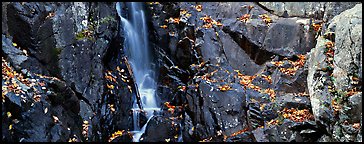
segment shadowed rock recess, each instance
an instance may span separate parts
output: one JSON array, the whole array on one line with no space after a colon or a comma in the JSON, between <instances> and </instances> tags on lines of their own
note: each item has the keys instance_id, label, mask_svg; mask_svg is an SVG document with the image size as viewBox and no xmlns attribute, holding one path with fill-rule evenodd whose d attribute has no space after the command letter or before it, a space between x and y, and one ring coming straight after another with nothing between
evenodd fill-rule
<instances>
[{"instance_id":1,"label":"shadowed rock recess","mask_svg":"<svg viewBox=\"0 0 364 144\"><path fill-rule=\"evenodd\" d=\"M148 42L152 59L151 66L156 75L157 85L155 90L158 110L151 118L146 117L144 109L140 111L137 120L133 107L136 102L143 102L139 95L134 73L127 56L129 35L123 28L125 24L121 17L131 20L130 3L120 2L120 9L116 10L116 2L2 2L2 141L7 142L129 142L133 141L148 142L320 142L362 142L362 3L356 2L165 2L143 2L143 9L148 29ZM137 141L134 129L137 122L144 130Z\"/></svg>"}]
</instances>

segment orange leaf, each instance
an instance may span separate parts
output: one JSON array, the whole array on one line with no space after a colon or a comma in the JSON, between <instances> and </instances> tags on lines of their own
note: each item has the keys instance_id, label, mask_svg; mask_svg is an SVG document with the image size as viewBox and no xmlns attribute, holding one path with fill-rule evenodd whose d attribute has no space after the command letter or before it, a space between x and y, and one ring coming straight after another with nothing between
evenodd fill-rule
<instances>
[{"instance_id":1,"label":"orange leaf","mask_svg":"<svg viewBox=\"0 0 364 144\"><path fill-rule=\"evenodd\" d=\"M321 23L315 23L311 25L314 27L314 31L319 31L321 29L322 25Z\"/></svg>"},{"instance_id":2,"label":"orange leaf","mask_svg":"<svg viewBox=\"0 0 364 144\"><path fill-rule=\"evenodd\" d=\"M160 26L161 28L166 29L168 27L165 25Z\"/></svg>"},{"instance_id":3,"label":"orange leaf","mask_svg":"<svg viewBox=\"0 0 364 144\"><path fill-rule=\"evenodd\" d=\"M249 14L245 14L239 18L238 19L243 22L247 22L250 18L251 15Z\"/></svg>"},{"instance_id":4,"label":"orange leaf","mask_svg":"<svg viewBox=\"0 0 364 144\"><path fill-rule=\"evenodd\" d=\"M228 85L225 85L217 87L221 90L219 91L224 91L222 92L230 90L232 88Z\"/></svg>"},{"instance_id":5,"label":"orange leaf","mask_svg":"<svg viewBox=\"0 0 364 144\"><path fill-rule=\"evenodd\" d=\"M202 5L198 5L195 7L198 12L201 12L202 10Z\"/></svg>"},{"instance_id":6,"label":"orange leaf","mask_svg":"<svg viewBox=\"0 0 364 144\"><path fill-rule=\"evenodd\" d=\"M330 41L329 41L325 43L326 48L330 48L329 49L333 47L334 45L334 43Z\"/></svg>"},{"instance_id":7,"label":"orange leaf","mask_svg":"<svg viewBox=\"0 0 364 144\"><path fill-rule=\"evenodd\" d=\"M112 85L108 85L107 83L107 88L112 89L114 89L114 86Z\"/></svg>"}]
</instances>

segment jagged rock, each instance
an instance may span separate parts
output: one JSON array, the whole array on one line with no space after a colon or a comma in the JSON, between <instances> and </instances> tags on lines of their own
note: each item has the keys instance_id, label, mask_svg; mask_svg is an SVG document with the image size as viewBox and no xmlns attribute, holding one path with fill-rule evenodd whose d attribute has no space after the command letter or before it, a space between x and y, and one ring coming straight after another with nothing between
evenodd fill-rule
<instances>
[{"instance_id":1,"label":"jagged rock","mask_svg":"<svg viewBox=\"0 0 364 144\"><path fill-rule=\"evenodd\" d=\"M319 142L331 142L332 140L333 139L329 136L327 135L323 135L316 141Z\"/></svg>"},{"instance_id":2,"label":"jagged rock","mask_svg":"<svg viewBox=\"0 0 364 144\"><path fill-rule=\"evenodd\" d=\"M225 141L228 142L256 142L254 135L250 132L244 132L246 133L239 134L235 136L231 137L230 137Z\"/></svg>"},{"instance_id":3,"label":"jagged rock","mask_svg":"<svg viewBox=\"0 0 364 144\"><path fill-rule=\"evenodd\" d=\"M263 116L265 121L269 121L277 117L278 117L278 115L277 111L279 111L281 107L280 107L275 103L268 103L268 105L267 103L265 107L264 105L264 109L262 111L262 116Z\"/></svg>"},{"instance_id":4,"label":"jagged rock","mask_svg":"<svg viewBox=\"0 0 364 144\"><path fill-rule=\"evenodd\" d=\"M262 128L258 128L252 131L252 132L256 140L256 142L269 142L266 135L268 134L264 134L264 129Z\"/></svg>"},{"instance_id":5,"label":"jagged rock","mask_svg":"<svg viewBox=\"0 0 364 144\"><path fill-rule=\"evenodd\" d=\"M254 56L249 56L247 51L247 49L260 49L248 41L238 40L233 39L239 36L237 36L229 35L229 34L222 31L218 31L219 35L218 39L222 48L224 56L233 69L240 70L242 74L243 73L249 75L253 75L263 68L259 65L257 63L261 64L260 62L256 62L258 57L259 57L260 60L265 59L265 57L269 57L269 55L265 56L260 56L258 51ZM249 53L249 54L253 55L253 53ZM249 66L249 69L245 68ZM242 45L244 46L239 46Z\"/></svg>"},{"instance_id":6,"label":"jagged rock","mask_svg":"<svg viewBox=\"0 0 364 144\"><path fill-rule=\"evenodd\" d=\"M328 27L327 32L335 32L335 50L334 63L335 67L333 73L335 79L334 83L336 88L341 90L345 90L352 87L358 85L360 90L362 75L362 16L362 11L358 10L362 8L362 6L360 3L353 8L349 10L345 11L339 15L333 18ZM351 77L358 77L358 84L352 84L354 83Z\"/></svg>"},{"instance_id":7,"label":"jagged rock","mask_svg":"<svg viewBox=\"0 0 364 144\"><path fill-rule=\"evenodd\" d=\"M2 36L2 50L9 58L14 66L15 68L16 66L18 70L19 69L21 64L29 58L19 49L15 48L12 44L11 40L7 38L3 35Z\"/></svg>"},{"instance_id":8,"label":"jagged rock","mask_svg":"<svg viewBox=\"0 0 364 144\"><path fill-rule=\"evenodd\" d=\"M264 119L262 115L262 112L261 112L259 103L249 103L247 114L247 120L249 127L252 127L250 128L255 129L261 126L264 126Z\"/></svg>"},{"instance_id":9,"label":"jagged rock","mask_svg":"<svg viewBox=\"0 0 364 144\"><path fill-rule=\"evenodd\" d=\"M2 5L2 34L8 34L7 17L7 4L8 6L9 2L3 2Z\"/></svg>"},{"instance_id":10,"label":"jagged rock","mask_svg":"<svg viewBox=\"0 0 364 144\"><path fill-rule=\"evenodd\" d=\"M20 49L13 46L12 41L9 37L8 39L5 35L2 35L2 51L3 51L5 55L12 64L16 70L20 71L22 69L27 69L32 72L36 73L49 74L48 70L39 67L44 67L39 62L39 61L32 57L28 57L24 52L24 51Z\"/></svg>"},{"instance_id":11,"label":"jagged rock","mask_svg":"<svg viewBox=\"0 0 364 144\"><path fill-rule=\"evenodd\" d=\"M349 104L348 106L352 109L348 110L348 111L347 115L351 118L348 120L350 123L354 123L359 122L362 114L362 92L360 92L356 94L350 97L349 96L348 103Z\"/></svg>"},{"instance_id":12,"label":"jagged rock","mask_svg":"<svg viewBox=\"0 0 364 144\"><path fill-rule=\"evenodd\" d=\"M182 137L184 141L188 142L193 141L197 141L192 137L193 135L193 126L192 121L190 117L187 113L183 114L185 115L182 131Z\"/></svg>"},{"instance_id":13,"label":"jagged rock","mask_svg":"<svg viewBox=\"0 0 364 144\"><path fill-rule=\"evenodd\" d=\"M264 132L267 136L270 142L283 142L281 141L290 142L312 142L317 140L323 134L317 129L316 124L315 124L311 122L296 122L286 119L285 118L282 124L283 125L275 125L267 127Z\"/></svg>"},{"instance_id":14,"label":"jagged rock","mask_svg":"<svg viewBox=\"0 0 364 144\"><path fill-rule=\"evenodd\" d=\"M166 106L161 106L161 116L155 116L147 123L147 128L140 141L181 141L188 142L201 140L238 142L253 141L291 142L336 141L362 141L361 96L362 73L361 34L361 4L336 2L301 3L269 2L256 3L252 2L215 2L209 3L181 2L163 3L147 3L150 9L145 12L150 31L150 43L158 60L154 66L159 67L158 102L160 106L167 101L176 106L173 113L169 113ZM8 142L25 142L108 141L113 132L124 130L123 135L115 138L112 142L132 142L132 136L128 131L133 130L133 115L130 110L136 99L136 88L131 79L132 75L125 64L124 53L124 34L115 10L115 3L57 2L36 3L7 2L2 4L2 50L5 59L18 72L38 83L42 81L42 85L31 86L20 84L20 80L10 81L2 80L3 90L11 83L18 83L18 89L25 92L18 94L13 92L3 93L2 114L2 140ZM279 111L284 108L311 109L315 117L315 121L296 122L286 119L276 125L266 124L273 119L282 120ZM270 62L284 59L281 68L290 68L289 60L295 61L297 54L305 54L311 50L306 56L307 64L291 76L283 73ZM236 77L238 69L244 75L257 76L252 83L264 90L268 88L275 90L275 103L267 93L242 86ZM325 44L330 41L335 42L333 60L334 64L333 71L324 69L328 66L326 62L328 58L325 54ZM203 28L205 23L201 18L210 16L214 21L221 22L222 26L213 24L212 28ZM324 22L320 36L312 31L312 17L317 22ZM121 16L128 18L128 4L121 2ZM269 24L263 20L261 14L266 14L273 21ZM351 88L357 88L353 95L344 97ZM310 99L295 94L309 92ZM271 83L263 79L262 74L271 76ZM232 89L226 91L221 89L221 85L229 85ZM243 15L250 17L246 22L238 20ZM59 79L41 77L33 73L55 77ZM218 69L213 75L205 76L206 72L211 72ZM202 11L196 11L196 5L202 5ZM335 103L339 103L342 109L338 111ZM148 121L144 115L141 125ZM328 84L335 89L336 93L329 89ZM115 81L106 74L117 77ZM182 90L181 86L186 86L186 91ZM181 18L178 22L172 18ZM120 68L127 73L120 73Z\"/></svg>"},{"instance_id":15,"label":"jagged rock","mask_svg":"<svg viewBox=\"0 0 364 144\"><path fill-rule=\"evenodd\" d=\"M311 107L311 105L310 101L308 97L296 96L295 96L291 94L287 94L285 95L277 96L276 100L276 104L277 102L281 108L289 108L287 109L294 108L303 109L307 109Z\"/></svg>"},{"instance_id":16,"label":"jagged rock","mask_svg":"<svg viewBox=\"0 0 364 144\"><path fill-rule=\"evenodd\" d=\"M193 58L193 54L191 50L192 48L193 50L193 44L194 44L193 40L192 40L187 37L185 37L177 43L175 54L171 55L174 57L176 57L178 65L181 66L182 69L188 69L189 67L189 66L194 62L190 60Z\"/></svg>"},{"instance_id":17,"label":"jagged rock","mask_svg":"<svg viewBox=\"0 0 364 144\"><path fill-rule=\"evenodd\" d=\"M143 142L164 142L166 141L177 142L177 138L175 137L176 135L178 136L180 128L179 125L172 120L166 117L160 116L153 116L149 121L146 127L145 133L141 136L140 141Z\"/></svg>"},{"instance_id":18,"label":"jagged rock","mask_svg":"<svg viewBox=\"0 0 364 144\"><path fill-rule=\"evenodd\" d=\"M349 2L351 3L345 2L258 2L267 9L277 15L284 17L304 17L306 18L313 17L316 19L322 19L329 20L342 12L355 6L356 2Z\"/></svg>"},{"instance_id":19,"label":"jagged rock","mask_svg":"<svg viewBox=\"0 0 364 144\"><path fill-rule=\"evenodd\" d=\"M128 132L124 131L123 130L121 136L119 136L113 139L111 142L132 142L133 138L132 134Z\"/></svg>"},{"instance_id":20,"label":"jagged rock","mask_svg":"<svg viewBox=\"0 0 364 144\"><path fill-rule=\"evenodd\" d=\"M49 98L53 105L60 104L71 111L79 113L84 120L92 121L88 134L88 140L95 140L100 137L95 138L95 134L99 134L101 127L106 128L106 132L102 131L104 141L110 135L112 131L128 128L129 109L132 107L132 93L130 93L126 83L120 80L121 85L117 91L118 97L114 99L114 94L110 98L104 99L106 94L104 85L105 83L104 79L105 65L109 64L110 68L116 69L117 64L121 61L122 52L119 52L123 42L114 39L122 39L120 36L116 38L118 25L117 17L115 7L115 3L9 3L1 5L6 7L6 19L1 22L11 26L5 33L9 33L9 38L3 37L3 51L6 51L7 59L9 59L18 70L25 70L31 73L39 73L45 75L58 77L65 80L66 90L60 85L55 84L52 88L59 90L54 91L49 91L46 96ZM110 102L114 102L117 113L110 115L106 114L99 116L102 112L99 111L104 104L106 108ZM12 42L17 44L21 49L25 49L28 53L27 57L23 56L22 52L12 46ZM54 137L52 141L69 141L61 137ZM90 32L90 35L85 35L84 32ZM18 57L22 55L26 60L19 58ZM76 139L84 139L79 135ZM120 66L121 68L126 69L125 67ZM101 99L106 100L101 102ZM62 103L63 100L67 102Z\"/></svg>"},{"instance_id":21,"label":"jagged rock","mask_svg":"<svg viewBox=\"0 0 364 144\"><path fill-rule=\"evenodd\" d=\"M7 25L11 25L11 27L8 27L9 34L13 37L13 42L17 43L19 47L21 47L27 50L29 54L33 56L40 63L51 73L56 76L59 70L57 65L58 61L53 59L57 59L58 55L53 34L52 27L52 22L50 19L46 19L47 15L54 9L54 5L51 3L24 3L23 5L20 3L11 3L7 5ZM46 7L52 7L49 9Z\"/></svg>"},{"instance_id":22,"label":"jagged rock","mask_svg":"<svg viewBox=\"0 0 364 144\"><path fill-rule=\"evenodd\" d=\"M297 141L297 138L299 142L300 137L296 137L298 136L293 133L296 133L288 128L288 127L293 124L295 123L289 120L285 119L282 124L283 125L273 125L265 128L264 133L266 134L266 138L270 141L268 142L284 142Z\"/></svg>"},{"instance_id":23,"label":"jagged rock","mask_svg":"<svg viewBox=\"0 0 364 144\"><path fill-rule=\"evenodd\" d=\"M48 78L44 78L31 74L20 79L21 80L27 79L36 85L29 85L29 87L21 83L19 80L15 80L18 85L23 85L25 86L18 86L23 93L19 94L15 94L12 92L6 92L3 104L3 112L8 112L12 114L12 116L7 116L11 121L5 131L2 131L6 134L11 131L11 136L2 139L6 141L10 141L17 142L15 141L30 142L48 142L46 141L61 142L67 141L74 135L81 139L81 130L79 126L82 125L82 120L79 116L79 103L78 99L71 89L63 82L57 79ZM40 82L44 83L44 86L40 86L34 82ZM4 84L3 80L3 87L9 86L9 84ZM10 124L12 125L13 129L8 129ZM18 77L13 79L19 79Z\"/></svg>"},{"instance_id":24,"label":"jagged rock","mask_svg":"<svg viewBox=\"0 0 364 144\"><path fill-rule=\"evenodd\" d=\"M318 3L310 2L303 2L305 3L299 2L293 2L289 3L283 2L259 2L261 5L270 10L275 14L280 16L289 17L287 16L296 17L309 17L309 16L317 18L322 18L324 13L324 3L322 2Z\"/></svg>"},{"instance_id":25,"label":"jagged rock","mask_svg":"<svg viewBox=\"0 0 364 144\"><path fill-rule=\"evenodd\" d=\"M325 124L326 126L330 125L331 121L333 120L333 111L330 107L331 103L331 99L333 99L333 95L329 92L327 88L325 88L326 83L330 80L327 73L321 70L327 67L325 60L326 57L324 52L326 40L322 38L318 38L317 44L315 48L311 50L312 51L308 54L309 58L307 62L308 64L308 69L307 84L308 86L311 103L313 113L316 121L318 121L322 124ZM332 130L327 130L330 131Z\"/></svg>"},{"instance_id":26,"label":"jagged rock","mask_svg":"<svg viewBox=\"0 0 364 144\"><path fill-rule=\"evenodd\" d=\"M360 129L355 140L355 142L362 142L362 127L360 127ZM361 126L362 124L362 115L361 113L360 124Z\"/></svg>"},{"instance_id":27,"label":"jagged rock","mask_svg":"<svg viewBox=\"0 0 364 144\"><path fill-rule=\"evenodd\" d=\"M112 21L101 23L96 32L92 34L93 40L91 40L86 37L80 40L76 38L76 35L82 31L89 29L80 22L85 20L89 23L95 22L89 17L95 17L94 14L98 12L102 15L94 21L100 21L104 18L109 17L116 19L116 10L112 11L111 9L96 9L93 11L87 11L87 9L94 9L94 7L110 7L114 6L110 4L93 4L89 5L86 3L76 3L65 9L62 8L56 9L61 13L65 15L63 17L56 15L54 20L55 26L54 30L57 34L55 35L56 45L62 49L60 55L59 66L61 69L60 73L61 73L63 79L65 79L68 84L74 83L75 90L81 94L92 103L95 103L98 98L104 93L104 89L98 87L104 83L103 76L103 65L102 60L106 54L108 46L110 46L111 39L116 32L117 23ZM110 26L110 29L104 29L102 25ZM77 8L80 12L74 12ZM77 15L73 15L73 13L80 13ZM65 27L59 26L61 25L65 25Z\"/></svg>"},{"instance_id":28,"label":"jagged rock","mask_svg":"<svg viewBox=\"0 0 364 144\"><path fill-rule=\"evenodd\" d=\"M355 104L351 101L357 97L349 98L349 101L346 100L346 91L355 88L361 89L361 67L361 28L361 4L357 4L354 8L347 10L336 16L331 20L327 29L324 33L335 32L335 44L333 48L335 52L333 56L325 56L326 43L332 40L319 37L316 47L310 53L308 63L309 72L307 79L312 108L316 121L319 125L324 124L327 132L333 135L333 141L353 141L357 132L349 132L350 130L344 123L344 121L359 122L358 117L349 118L348 115L357 115L361 114L361 110L353 110L361 108L357 105L362 101L358 101ZM341 111L335 114L338 117L334 117L335 113L330 108L335 100L337 104L342 105L337 111ZM333 57L334 64L332 72L328 67L328 57ZM337 93L329 92L327 85L331 85ZM357 94L361 96L361 92ZM332 73L332 78L330 73Z\"/></svg>"},{"instance_id":29,"label":"jagged rock","mask_svg":"<svg viewBox=\"0 0 364 144\"><path fill-rule=\"evenodd\" d=\"M308 29L308 19L303 20L296 18L281 18L271 25L266 35L264 40L263 49L280 55L289 57L294 55L307 53L315 44L315 35L314 31Z\"/></svg>"},{"instance_id":30,"label":"jagged rock","mask_svg":"<svg viewBox=\"0 0 364 144\"><path fill-rule=\"evenodd\" d=\"M223 92L215 90L211 91L212 87L205 83L201 83L199 87L201 92L201 98L195 97L193 103L198 105L191 106L190 109L196 119L194 119L197 123L201 123L206 131L207 136L203 138L206 138L212 136L218 131L221 130L224 135L230 135L235 132L246 128L247 124L245 119L241 119L246 116L245 115L244 109L241 108L245 106L244 95L242 92L232 91L234 90ZM201 111L194 111L195 107L197 109L201 109Z\"/></svg>"}]
</instances>

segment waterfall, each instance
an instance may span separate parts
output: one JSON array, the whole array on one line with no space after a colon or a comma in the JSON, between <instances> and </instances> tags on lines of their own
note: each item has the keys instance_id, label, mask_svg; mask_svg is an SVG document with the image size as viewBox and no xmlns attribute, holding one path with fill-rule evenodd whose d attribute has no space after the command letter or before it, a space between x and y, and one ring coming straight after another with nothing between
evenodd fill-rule
<instances>
[{"instance_id":1,"label":"waterfall","mask_svg":"<svg viewBox=\"0 0 364 144\"><path fill-rule=\"evenodd\" d=\"M154 111L158 111L161 109L157 107L155 96L156 85L155 74L152 68L152 62L151 51L148 44L148 31L145 16L143 9L143 3L139 2L133 2L127 3L128 10L129 14L129 20L125 19L122 15L121 10L121 6L119 2L116 2L116 7L118 14L121 20L121 24L123 28L125 35L125 52L128 57L131 66L134 74L136 84L137 84L144 112L146 112L146 116L148 119L147 123L140 130L139 121L139 114L141 110L139 108L135 99L133 110L134 135L133 141L139 141L140 136L144 133L145 128L147 124L153 115Z\"/></svg>"}]
</instances>

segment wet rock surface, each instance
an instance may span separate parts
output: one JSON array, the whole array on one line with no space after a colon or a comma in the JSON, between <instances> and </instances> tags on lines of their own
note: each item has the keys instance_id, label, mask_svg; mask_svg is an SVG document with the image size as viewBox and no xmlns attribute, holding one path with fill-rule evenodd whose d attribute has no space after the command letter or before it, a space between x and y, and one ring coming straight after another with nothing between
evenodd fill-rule
<instances>
[{"instance_id":1,"label":"wet rock surface","mask_svg":"<svg viewBox=\"0 0 364 144\"><path fill-rule=\"evenodd\" d=\"M147 142L196 142L200 141L219 142L362 142L362 136L362 66L362 10L362 5L355 2L306 2L300 3L270 2L146 2L145 6L150 44L157 62L153 64L159 76L158 81L157 98L161 111L146 123L148 119L141 115L140 125L146 124L145 132L138 141ZM7 2L2 4L2 77L2 140L8 142L131 142L133 138L134 122L132 108L137 96L132 71L128 65L128 59L124 53L124 38L127 36L123 30L113 2ZM122 16L128 18L126 3L122 3Z\"/></svg>"},{"instance_id":2,"label":"wet rock surface","mask_svg":"<svg viewBox=\"0 0 364 144\"><path fill-rule=\"evenodd\" d=\"M157 116L153 116L148 123L144 134L141 136L140 141L143 142L166 142L164 141L171 142L177 142L178 135L179 133L179 129L181 129L178 124L179 123L176 123L172 120L167 117Z\"/></svg>"},{"instance_id":3,"label":"wet rock surface","mask_svg":"<svg viewBox=\"0 0 364 144\"><path fill-rule=\"evenodd\" d=\"M53 126L53 119L50 114L46 117L38 117L43 121L31 120L36 114L44 111L44 104L41 104L42 109L38 108L25 107L20 103L21 99L8 94L11 101L19 105L19 116L30 118L27 124L19 122L27 128L20 129L24 138L20 137L11 139L9 141L79 141L105 141L114 131L130 128L132 124L128 124L129 112L132 105L133 92L127 86L132 86L132 80L124 81L120 79L116 79L116 75L122 75L130 77L120 48L123 44L122 38L118 33L118 18L115 8L115 3L53 3L34 3L12 3L2 4L6 9L6 14L2 15L7 19L2 22L11 25L2 37L3 50L6 58L17 71L27 73L59 78L63 85L52 84L57 91L49 93L48 114L55 107L59 120L62 124ZM74 130L68 130L70 126L77 127L76 136ZM35 112L26 115L27 110ZM32 121L37 122L45 124L33 124ZM63 109L59 104L67 106ZM32 90L33 85L26 89ZM71 98L73 101L64 101ZM35 106L40 105L35 102ZM70 110L75 114L70 114ZM70 122L72 118L76 120ZM33 94L28 97L32 98Z\"/></svg>"}]
</instances>

